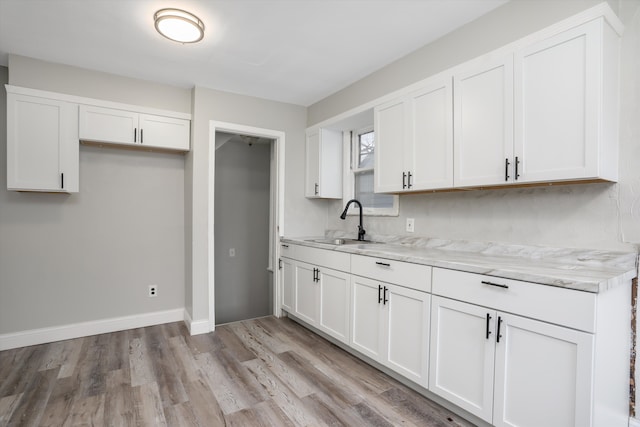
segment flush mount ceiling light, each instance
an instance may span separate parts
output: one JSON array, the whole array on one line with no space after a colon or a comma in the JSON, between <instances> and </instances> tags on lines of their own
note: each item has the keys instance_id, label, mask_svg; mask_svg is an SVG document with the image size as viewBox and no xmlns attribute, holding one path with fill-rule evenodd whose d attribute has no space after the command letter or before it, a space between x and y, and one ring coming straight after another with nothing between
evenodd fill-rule
<instances>
[{"instance_id":1,"label":"flush mount ceiling light","mask_svg":"<svg viewBox=\"0 0 640 427\"><path fill-rule=\"evenodd\" d=\"M158 32L165 37L171 40L182 43L194 43L202 40L204 33L204 24L198 17L184 10L171 8L166 8L157 11L154 15L155 27Z\"/></svg>"}]
</instances>

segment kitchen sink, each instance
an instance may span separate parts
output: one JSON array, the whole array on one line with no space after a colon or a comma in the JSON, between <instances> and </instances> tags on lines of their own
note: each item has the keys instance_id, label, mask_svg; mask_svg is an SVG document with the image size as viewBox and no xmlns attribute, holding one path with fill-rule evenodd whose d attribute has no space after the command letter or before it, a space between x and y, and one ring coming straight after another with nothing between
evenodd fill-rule
<instances>
[{"instance_id":1,"label":"kitchen sink","mask_svg":"<svg viewBox=\"0 0 640 427\"><path fill-rule=\"evenodd\" d=\"M307 241L318 243L328 244L335 245L345 245L362 244L366 244L379 243L374 241L364 240L361 241L356 239L334 238L327 238L323 239L311 239Z\"/></svg>"}]
</instances>

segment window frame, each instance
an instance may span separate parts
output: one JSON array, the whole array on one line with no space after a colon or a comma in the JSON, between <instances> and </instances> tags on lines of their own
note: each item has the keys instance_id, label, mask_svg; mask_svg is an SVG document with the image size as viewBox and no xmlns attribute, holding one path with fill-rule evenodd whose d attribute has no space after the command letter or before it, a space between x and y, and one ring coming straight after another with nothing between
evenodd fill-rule
<instances>
[{"instance_id":1,"label":"window frame","mask_svg":"<svg viewBox=\"0 0 640 427\"><path fill-rule=\"evenodd\" d=\"M357 172L365 172L371 170L375 173L375 160L373 166L369 168L359 168L359 135L374 131L374 125L367 126L343 132L343 153L344 165L343 169L344 173L343 180L343 207L350 200L355 198L355 177ZM393 193L393 207L389 208L383 208L363 207L363 215L384 217L399 216L399 196ZM347 215L359 215L359 210L355 204L352 204L348 210Z\"/></svg>"}]
</instances>

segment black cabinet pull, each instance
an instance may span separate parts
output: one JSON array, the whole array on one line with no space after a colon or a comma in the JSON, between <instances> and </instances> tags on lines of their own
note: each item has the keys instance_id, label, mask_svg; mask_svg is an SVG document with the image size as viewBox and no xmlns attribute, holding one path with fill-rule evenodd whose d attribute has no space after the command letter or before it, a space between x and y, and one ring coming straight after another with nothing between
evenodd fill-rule
<instances>
[{"instance_id":1,"label":"black cabinet pull","mask_svg":"<svg viewBox=\"0 0 640 427\"><path fill-rule=\"evenodd\" d=\"M376 264L381 266L390 267L390 265L391 264L387 263L376 261Z\"/></svg>"},{"instance_id":2,"label":"black cabinet pull","mask_svg":"<svg viewBox=\"0 0 640 427\"><path fill-rule=\"evenodd\" d=\"M387 305L386 304L389 300L388 301L387 294L388 288L385 286L383 289L383 305Z\"/></svg>"},{"instance_id":3,"label":"black cabinet pull","mask_svg":"<svg viewBox=\"0 0 640 427\"><path fill-rule=\"evenodd\" d=\"M515 180L519 180L518 179L520 176L519 171L519 167L520 161L518 157L516 155L515 160Z\"/></svg>"},{"instance_id":4,"label":"black cabinet pull","mask_svg":"<svg viewBox=\"0 0 640 427\"><path fill-rule=\"evenodd\" d=\"M407 174L407 188L410 189L411 189L412 185L411 181L412 175L410 171Z\"/></svg>"},{"instance_id":5,"label":"black cabinet pull","mask_svg":"<svg viewBox=\"0 0 640 427\"><path fill-rule=\"evenodd\" d=\"M378 287L378 303L381 303L382 301L382 294L381 296L382 291L382 287L380 284Z\"/></svg>"},{"instance_id":6,"label":"black cabinet pull","mask_svg":"<svg viewBox=\"0 0 640 427\"><path fill-rule=\"evenodd\" d=\"M61 188L64 189L64 173L61 173Z\"/></svg>"},{"instance_id":7,"label":"black cabinet pull","mask_svg":"<svg viewBox=\"0 0 640 427\"><path fill-rule=\"evenodd\" d=\"M314 274L313 278L314 282L319 282L319 269L315 268L314 269Z\"/></svg>"},{"instance_id":8,"label":"black cabinet pull","mask_svg":"<svg viewBox=\"0 0 640 427\"><path fill-rule=\"evenodd\" d=\"M281 246L285 248L289 248L289 245L285 244L281 244Z\"/></svg>"},{"instance_id":9,"label":"black cabinet pull","mask_svg":"<svg viewBox=\"0 0 640 427\"><path fill-rule=\"evenodd\" d=\"M315 268L313 268L313 281L316 282L316 273L317 269Z\"/></svg>"},{"instance_id":10,"label":"black cabinet pull","mask_svg":"<svg viewBox=\"0 0 640 427\"><path fill-rule=\"evenodd\" d=\"M490 285L491 286L498 287L506 289L510 288L509 287L508 285L500 284L495 283L487 281L481 281L482 284Z\"/></svg>"},{"instance_id":11,"label":"black cabinet pull","mask_svg":"<svg viewBox=\"0 0 640 427\"><path fill-rule=\"evenodd\" d=\"M405 172L402 173L403 177L403 181L402 179L403 185L402 183L402 188L405 189L407 188L406 183L406 179L407 177Z\"/></svg>"},{"instance_id":12,"label":"black cabinet pull","mask_svg":"<svg viewBox=\"0 0 640 427\"><path fill-rule=\"evenodd\" d=\"M505 181L508 181L509 178L508 171L510 163L507 157L505 160Z\"/></svg>"},{"instance_id":13,"label":"black cabinet pull","mask_svg":"<svg viewBox=\"0 0 640 427\"><path fill-rule=\"evenodd\" d=\"M282 259L279 259L278 262L278 269L281 270L282 268Z\"/></svg>"},{"instance_id":14,"label":"black cabinet pull","mask_svg":"<svg viewBox=\"0 0 640 427\"><path fill-rule=\"evenodd\" d=\"M137 128L134 128L134 143L137 142Z\"/></svg>"},{"instance_id":15,"label":"black cabinet pull","mask_svg":"<svg viewBox=\"0 0 640 427\"><path fill-rule=\"evenodd\" d=\"M314 194L317 195L318 195L319 191L319 186L316 182L315 184L314 189Z\"/></svg>"},{"instance_id":16,"label":"black cabinet pull","mask_svg":"<svg viewBox=\"0 0 640 427\"><path fill-rule=\"evenodd\" d=\"M500 316L498 317L497 328L497 335L496 342L499 343L502 336L500 332L502 320Z\"/></svg>"},{"instance_id":17,"label":"black cabinet pull","mask_svg":"<svg viewBox=\"0 0 640 427\"><path fill-rule=\"evenodd\" d=\"M141 127L140 134L141 135L140 142L142 145L143 141L143 130Z\"/></svg>"},{"instance_id":18,"label":"black cabinet pull","mask_svg":"<svg viewBox=\"0 0 640 427\"><path fill-rule=\"evenodd\" d=\"M489 339L490 333L491 335L490 326L490 321L491 317L489 313L487 313L486 316L486 339Z\"/></svg>"}]
</instances>

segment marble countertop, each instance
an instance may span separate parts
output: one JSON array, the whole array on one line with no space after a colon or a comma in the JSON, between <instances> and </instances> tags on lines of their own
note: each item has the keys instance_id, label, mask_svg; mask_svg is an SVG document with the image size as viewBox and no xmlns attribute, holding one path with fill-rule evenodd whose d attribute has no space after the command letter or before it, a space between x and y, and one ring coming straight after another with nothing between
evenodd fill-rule
<instances>
[{"instance_id":1,"label":"marble countertop","mask_svg":"<svg viewBox=\"0 0 640 427\"><path fill-rule=\"evenodd\" d=\"M369 236L374 243L337 245L312 241L322 239L345 238L354 239L352 234L339 231L330 231L323 237L281 238L282 242L303 245L353 254L357 254L457 270L595 293L602 292L629 281L637 276L638 253L568 248L560 248L452 240L423 237Z\"/></svg>"}]
</instances>

